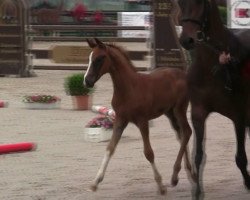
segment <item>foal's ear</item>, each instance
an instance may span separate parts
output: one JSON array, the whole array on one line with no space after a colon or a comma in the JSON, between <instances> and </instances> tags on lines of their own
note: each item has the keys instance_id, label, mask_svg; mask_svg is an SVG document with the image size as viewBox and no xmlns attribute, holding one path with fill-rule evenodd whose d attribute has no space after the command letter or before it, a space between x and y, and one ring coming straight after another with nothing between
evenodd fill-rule
<instances>
[{"instance_id":1,"label":"foal's ear","mask_svg":"<svg viewBox=\"0 0 250 200\"><path fill-rule=\"evenodd\" d=\"M96 38L94 38L94 39L96 43L99 48L106 49L106 45L98 39Z\"/></svg>"},{"instance_id":2,"label":"foal's ear","mask_svg":"<svg viewBox=\"0 0 250 200\"><path fill-rule=\"evenodd\" d=\"M88 39L86 39L87 42L90 48L93 48L97 46L97 43L96 45L95 41Z\"/></svg>"}]
</instances>

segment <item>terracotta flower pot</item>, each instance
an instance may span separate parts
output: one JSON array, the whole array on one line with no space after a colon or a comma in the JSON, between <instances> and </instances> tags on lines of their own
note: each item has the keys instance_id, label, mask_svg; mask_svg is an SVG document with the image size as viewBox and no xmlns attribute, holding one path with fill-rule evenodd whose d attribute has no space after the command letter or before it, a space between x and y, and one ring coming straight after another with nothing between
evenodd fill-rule
<instances>
[{"instance_id":1,"label":"terracotta flower pot","mask_svg":"<svg viewBox=\"0 0 250 200\"><path fill-rule=\"evenodd\" d=\"M92 104L92 96L90 95L83 95L81 96L72 96L73 108L77 110L87 110L91 108Z\"/></svg>"}]
</instances>

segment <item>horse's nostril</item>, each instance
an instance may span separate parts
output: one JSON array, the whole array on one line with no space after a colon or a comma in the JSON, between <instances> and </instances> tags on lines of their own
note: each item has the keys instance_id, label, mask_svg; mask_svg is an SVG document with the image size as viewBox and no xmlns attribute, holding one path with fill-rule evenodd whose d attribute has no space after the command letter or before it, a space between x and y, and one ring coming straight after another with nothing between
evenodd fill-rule
<instances>
[{"instance_id":1,"label":"horse's nostril","mask_svg":"<svg viewBox=\"0 0 250 200\"><path fill-rule=\"evenodd\" d=\"M194 44L194 39L190 37L190 38L187 39L187 43L190 45Z\"/></svg>"},{"instance_id":2,"label":"horse's nostril","mask_svg":"<svg viewBox=\"0 0 250 200\"><path fill-rule=\"evenodd\" d=\"M195 42L195 40L191 37L187 37L185 38L181 38L180 41L181 45L187 50L189 50L193 48L194 48Z\"/></svg>"},{"instance_id":3,"label":"horse's nostril","mask_svg":"<svg viewBox=\"0 0 250 200\"><path fill-rule=\"evenodd\" d=\"M84 82L83 80L83 85L86 85L84 86L89 87L90 84L89 83L88 79L85 78Z\"/></svg>"},{"instance_id":4,"label":"horse's nostril","mask_svg":"<svg viewBox=\"0 0 250 200\"><path fill-rule=\"evenodd\" d=\"M84 81L84 85L87 87L91 87L89 88L93 87L94 84L93 81L89 80L90 79L85 79Z\"/></svg>"}]
</instances>

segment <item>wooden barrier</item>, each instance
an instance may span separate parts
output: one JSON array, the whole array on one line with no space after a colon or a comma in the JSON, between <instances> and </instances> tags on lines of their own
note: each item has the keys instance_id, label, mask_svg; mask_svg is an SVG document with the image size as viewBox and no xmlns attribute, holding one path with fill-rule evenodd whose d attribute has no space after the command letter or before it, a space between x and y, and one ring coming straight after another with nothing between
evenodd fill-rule
<instances>
[{"instance_id":1,"label":"wooden barrier","mask_svg":"<svg viewBox=\"0 0 250 200\"><path fill-rule=\"evenodd\" d=\"M48 41L55 42L75 42L81 42L86 40L86 38L90 38L90 37L81 37L63 36L33 36L31 39L31 40L36 41L43 41L50 42ZM94 37L98 37L101 41L106 42L144 42L144 43L148 40L145 38L128 38L110 37L104 37L94 36ZM93 36L91 36L92 39Z\"/></svg>"},{"instance_id":2,"label":"wooden barrier","mask_svg":"<svg viewBox=\"0 0 250 200\"><path fill-rule=\"evenodd\" d=\"M103 30L144 30L146 29L145 26L126 26L108 25L30 25L29 28L35 30L41 30L61 30L59 31L66 30Z\"/></svg>"},{"instance_id":3,"label":"wooden barrier","mask_svg":"<svg viewBox=\"0 0 250 200\"><path fill-rule=\"evenodd\" d=\"M49 49L30 49L30 52L35 55L36 58L39 59L50 59L51 51L53 50ZM134 50L130 50L129 49L128 54L132 61L133 60L144 60L145 56L149 55L147 50L142 50L138 51Z\"/></svg>"},{"instance_id":4,"label":"wooden barrier","mask_svg":"<svg viewBox=\"0 0 250 200\"><path fill-rule=\"evenodd\" d=\"M103 30L108 31L131 30L144 30L147 28L144 26L128 26L106 25L97 25L99 26L93 25L30 25L29 28L30 40L36 42L81 42L85 41L89 37L85 36L61 36L59 35L68 31L73 31L77 32L78 31L94 31L91 37L95 37L95 33L97 33ZM72 64L77 63L81 65L77 66L67 66L67 62L69 63L69 59L71 59L73 46L62 46L64 45L55 47L55 49L51 48L45 49L30 49L29 52L35 55L35 58L40 59L48 59L53 60L54 64L46 67L43 65L37 65L39 64L33 65L35 69L84 69L87 67L82 63L87 63L86 58L80 58L85 60L85 62L80 62L75 60ZM117 37L117 32L115 37L100 37L96 35L99 39L105 42L134 42L145 43L147 39L145 38L127 38ZM148 55L148 51L146 50L128 50L129 57L133 60L138 60L136 61L144 60L146 55ZM53 32L53 36L46 36L40 34L46 31ZM60 57L58 60L58 50L64 52L60 55L65 54L63 61ZM63 64L62 64L65 59L68 61ZM140 71L146 68L141 68ZM76 48L81 48L80 46Z\"/></svg>"},{"instance_id":5,"label":"wooden barrier","mask_svg":"<svg viewBox=\"0 0 250 200\"><path fill-rule=\"evenodd\" d=\"M118 37L116 32L113 36L100 37L99 34L100 31L109 31L130 30L146 30L146 26L127 26L107 25L30 25L29 28L30 36L33 41L83 41L90 36L63 36L60 34L71 31L83 31L81 32L88 31L92 31L90 35L99 38L103 41L108 42L106 41L117 42L146 42L147 38L138 38L130 37L126 38ZM53 36L41 36L41 32L45 32L46 31L51 32Z\"/></svg>"},{"instance_id":6,"label":"wooden barrier","mask_svg":"<svg viewBox=\"0 0 250 200\"><path fill-rule=\"evenodd\" d=\"M71 24L59 24L53 25L49 24L43 25L33 24L28 26L28 31L30 36L30 40L36 42L84 42L88 38L93 37L97 37L101 40L105 42L137 42L145 44L147 38L122 37L118 37L118 31L125 30L145 30L148 28L144 26L129 26L107 25ZM87 61L84 55L73 56L72 51L73 46L65 46L62 43L61 46L53 47L46 49L29 49L30 53L35 55L34 57L37 59L47 59L46 63L48 64L47 66L41 65L36 61L34 65L34 69L58 69L62 70L66 69L70 70L79 69L85 69ZM144 60L148 53L147 49L143 50L128 50L129 57L133 60L140 61ZM103 31L104 32L112 33L109 35L102 35ZM62 59L57 56L55 56L60 54L64 55ZM147 70L144 66L137 70ZM75 47L82 51L81 46ZM77 65L69 65L69 63L75 64ZM62 51L62 52L58 54L58 51ZM82 58L84 61L83 63ZM51 60L52 62L48 61Z\"/></svg>"}]
</instances>

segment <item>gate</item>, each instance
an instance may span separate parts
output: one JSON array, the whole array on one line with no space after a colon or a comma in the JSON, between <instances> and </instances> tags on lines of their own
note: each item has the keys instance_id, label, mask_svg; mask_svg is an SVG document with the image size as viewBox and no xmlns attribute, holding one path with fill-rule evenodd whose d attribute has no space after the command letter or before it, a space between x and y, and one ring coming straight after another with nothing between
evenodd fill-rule
<instances>
[{"instance_id":1,"label":"gate","mask_svg":"<svg viewBox=\"0 0 250 200\"><path fill-rule=\"evenodd\" d=\"M28 7L25 0L2 0L0 3L0 75L17 75L22 77L29 75L28 58L28 38L26 34L26 28L28 24Z\"/></svg>"},{"instance_id":2,"label":"gate","mask_svg":"<svg viewBox=\"0 0 250 200\"><path fill-rule=\"evenodd\" d=\"M177 21L174 17L176 10L174 7L175 5L173 0L153 0L154 26L154 66L159 67L163 67L167 66L168 67L185 69L187 64L186 63L182 49L179 43L179 40L176 31L174 20Z\"/></svg>"}]
</instances>

